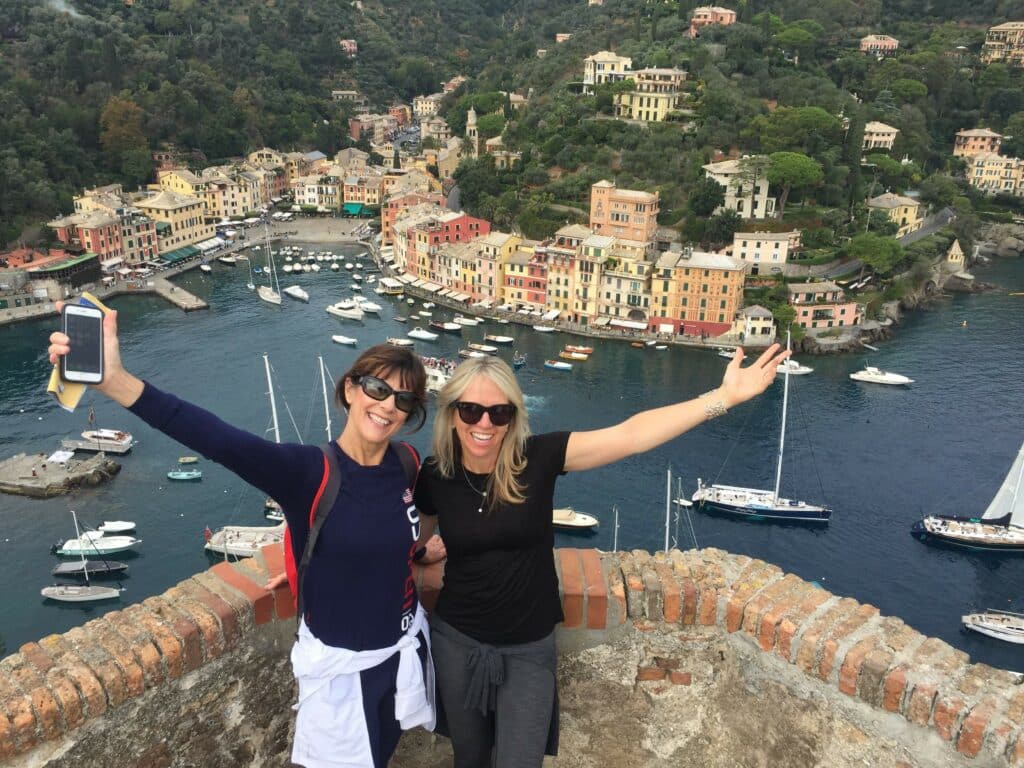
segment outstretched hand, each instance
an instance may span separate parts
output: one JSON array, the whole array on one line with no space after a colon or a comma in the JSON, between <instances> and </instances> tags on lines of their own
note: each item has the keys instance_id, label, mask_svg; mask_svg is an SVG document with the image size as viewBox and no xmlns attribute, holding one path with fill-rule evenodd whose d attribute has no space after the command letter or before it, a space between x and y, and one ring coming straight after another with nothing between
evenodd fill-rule
<instances>
[{"instance_id":1,"label":"outstretched hand","mask_svg":"<svg viewBox=\"0 0 1024 768\"><path fill-rule=\"evenodd\" d=\"M775 343L763 352L750 366L742 367L745 354L739 346L727 367L719 390L729 409L762 393L774 381L779 364L790 356L790 350L781 350L781 344Z\"/></svg>"},{"instance_id":2,"label":"outstretched hand","mask_svg":"<svg viewBox=\"0 0 1024 768\"><path fill-rule=\"evenodd\" d=\"M105 391L105 385L113 379L124 370L120 359L117 325L117 311L111 311L103 315L103 344L104 366L104 382L92 386L101 392ZM51 364L57 364L61 357L68 354L70 350L70 341L67 335L60 331L54 331L49 338L48 357ZM62 312L66 302L58 301L54 304L58 312Z\"/></svg>"}]
</instances>

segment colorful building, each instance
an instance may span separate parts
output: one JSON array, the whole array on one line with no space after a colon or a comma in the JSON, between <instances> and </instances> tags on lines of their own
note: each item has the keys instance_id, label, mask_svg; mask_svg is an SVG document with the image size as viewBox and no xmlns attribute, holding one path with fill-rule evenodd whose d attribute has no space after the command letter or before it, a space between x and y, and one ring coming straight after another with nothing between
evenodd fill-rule
<instances>
[{"instance_id":1,"label":"colorful building","mask_svg":"<svg viewBox=\"0 0 1024 768\"><path fill-rule=\"evenodd\" d=\"M968 159L967 180L973 187L990 194L1001 193L1020 196L1024 195L1024 160L1014 157L1005 157L992 153L980 153Z\"/></svg>"},{"instance_id":2,"label":"colorful building","mask_svg":"<svg viewBox=\"0 0 1024 768\"><path fill-rule=\"evenodd\" d=\"M725 201L715 212L725 209L736 211L743 220L768 218L774 215L776 200L768 195L769 185L767 178L767 158L763 156L753 156L707 164L702 166L707 178L712 179L725 188Z\"/></svg>"},{"instance_id":3,"label":"colorful building","mask_svg":"<svg viewBox=\"0 0 1024 768\"><path fill-rule=\"evenodd\" d=\"M656 262L651 282L651 311L648 325L652 331L694 336L718 336L730 331L734 318L742 305L745 266L737 260L721 254L701 252L687 248L682 251L669 251L661 255Z\"/></svg>"},{"instance_id":4,"label":"colorful building","mask_svg":"<svg viewBox=\"0 0 1024 768\"><path fill-rule=\"evenodd\" d=\"M389 246L393 244L394 230L394 223L400 213L417 205L428 204L443 207L446 201L442 194L435 192L424 193L420 192L409 192L388 197L381 210L381 246Z\"/></svg>"},{"instance_id":5,"label":"colorful building","mask_svg":"<svg viewBox=\"0 0 1024 768\"><path fill-rule=\"evenodd\" d=\"M901 237L917 230L923 225L923 220L920 202L912 198L888 192L870 199L867 203L869 209L884 212L888 218L899 226L895 237Z\"/></svg>"},{"instance_id":6,"label":"colorful building","mask_svg":"<svg viewBox=\"0 0 1024 768\"><path fill-rule=\"evenodd\" d=\"M987 32L981 55L982 62L986 64L1001 62L1010 66L1019 67L1024 66L1024 21L1013 21L991 27Z\"/></svg>"},{"instance_id":7,"label":"colorful building","mask_svg":"<svg viewBox=\"0 0 1024 768\"><path fill-rule=\"evenodd\" d=\"M861 52L880 57L895 54L899 46L899 42L897 39L887 35L872 34L861 38L859 48Z\"/></svg>"},{"instance_id":8,"label":"colorful building","mask_svg":"<svg viewBox=\"0 0 1024 768\"><path fill-rule=\"evenodd\" d=\"M632 58L620 56L610 51L600 51L584 59L584 69L583 80L584 92L592 92L595 85L624 81L632 67Z\"/></svg>"},{"instance_id":9,"label":"colorful building","mask_svg":"<svg viewBox=\"0 0 1024 768\"><path fill-rule=\"evenodd\" d=\"M800 230L794 230L790 232L738 232L734 234L731 255L744 264L751 275L767 274L783 272L791 249L800 246L802 234Z\"/></svg>"},{"instance_id":10,"label":"colorful building","mask_svg":"<svg viewBox=\"0 0 1024 768\"><path fill-rule=\"evenodd\" d=\"M630 73L628 77L636 83L635 90L614 95L615 114L619 117L650 122L661 122L666 120L670 114L680 108L685 97L685 93L682 89L687 76L687 71L668 68L649 68Z\"/></svg>"},{"instance_id":11,"label":"colorful building","mask_svg":"<svg viewBox=\"0 0 1024 768\"><path fill-rule=\"evenodd\" d=\"M718 6L697 7L692 12L689 31L691 38L699 37L699 31L704 27L712 25L728 26L736 23L737 16L734 10Z\"/></svg>"},{"instance_id":12,"label":"colorful building","mask_svg":"<svg viewBox=\"0 0 1024 768\"><path fill-rule=\"evenodd\" d=\"M1000 154L1002 135L985 128L977 128L975 129L964 129L957 132L954 141L953 155L959 157L972 157L981 153Z\"/></svg>"},{"instance_id":13,"label":"colorful building","mask_svg":"<svg viewBox=\"0 0 1024 768\"><path fill-rule=\"evenodd\" d=\"M796 310L795 322L805 329L820 329L858 325L863 320L863 307L856 302L846 300L842 289L830 281L821 281L808 283L792 283L787 286L790 305Z\"/></svg>"},{"instance_id":14,"label":"colorful building","mask_svg":"<svg viewBox=\"0 0 1024 768\"><path fill-rule=\"evenodd\" d=\"M182 249L213 238L215 233L213 225L207 224L202 201L196 197L165 190L152 197L141 200L135 204L137 208L156 222L156 231L158 239L158 250L160 257L166 260L168 256L176 256Z\"/></svg>"},{"instance_id":15,"label":"colorful building","mask_svg":"<svg viewBox=\"0 0 1024 768\"><path fill-rule=\"evenodd\" d=\"M894 145L895 140L899 132L899 129L877 121L870 121L865 124L862 148L864 150L882 150L891 151Z\"/></svg>"},{"instance_id":16,"label":"colorful building","mask_svg":"<svg viewBox=\"0 0 1024 768\"><path fill-rule=\"evenodd\" d=\"M651 243L655 240L657 228L657 217L660 209L659 194L633 190L619 190L614 182L603 180L592 185L591 192L590 218L589 222L591 230L601 235Z\"/></svg>"}]
</instances>

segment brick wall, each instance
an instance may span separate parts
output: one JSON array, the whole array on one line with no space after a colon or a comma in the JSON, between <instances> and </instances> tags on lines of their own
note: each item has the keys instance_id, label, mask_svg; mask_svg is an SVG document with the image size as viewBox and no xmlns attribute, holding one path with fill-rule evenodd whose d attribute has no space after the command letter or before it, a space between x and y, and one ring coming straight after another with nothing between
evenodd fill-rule
<instances>
[{"instance_id":1,"label":"brick wall","mask_svg":"<svg viewBox=\"0 0 1024 768\"><path fill-rule=\"evenodd\" d=\"M906 756L867 763L900 766L1024 766L1024 689L1019 675L975 663L944 642L924 636L872 606L832 594L764 562L713 549L652 555L642 551L605 553L590 549L561 549L554 552L566 621L558 630L564 742L584 750L606 737L612 719L628 734L650 726L659 711L673 712L671 728L635 748L654 756L631 764L659 765L686 728L713 720L734 753L723 764L751 764L759 745L742 733L751 723L768 742L796 732L808 701L825 719L804 725L810 739L831 727L831 740L807 747L809 754L773 764L861 765L869 745L877 740L878 754ZM142 603L109 613L68 632L29 643L0 662L0 764L15 766L185 766L286 765L294 693L288 661L295 614L287 589L268 594L259 585L282 568L281 548L266 548L260 557L234 564L221 563ZM607 655L597 669L626 664L630 684L623 689L621 668L615 683L631 703L613 705L592 691L611 691L609 679L576 686L594 653ZM404 740L396 765L444 765L444 743L420 733ZM422 600L433 606L443 572L436 565L416 573ZM606 746L590 763L576 755L580 765L610 765ZM795 711L790 720L778 716L787 706ZM729 710L745 714L730 726ZM771 695L758 691L770 676ZM690 759L697 741L684 743ZM670 709L674 689L678 711Z\"/></svg>"}]
</instances>

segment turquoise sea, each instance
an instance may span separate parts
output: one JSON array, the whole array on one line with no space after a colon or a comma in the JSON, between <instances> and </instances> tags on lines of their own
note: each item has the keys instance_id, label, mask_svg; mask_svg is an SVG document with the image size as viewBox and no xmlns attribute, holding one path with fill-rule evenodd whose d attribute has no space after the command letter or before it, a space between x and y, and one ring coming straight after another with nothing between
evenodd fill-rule
<instances>
[{"instance_id":1,"label":"turquoise sea","mask_svg":"<svg viewBox=\"0 0 1024 768\"><path fill-rule=\"evenodd\" d=\"M1024 375L1024 297L1009 297L1006 291L1024 291L1024 260L980 269L978 278L1004 286L1005 291L944 299L931 309L908 316L892 340L881 343L877 352L805 360L815 373L792 379L783 493L813 501L825 501L835 509L831 524L821 529L737 521L694 513L669 527L680 548L698 544L763 558L837 593L869 603L967 651L974 660L1024 672L1024 656L1018 647L960 631L959 616L973 608L1024 609L1024 557L973 554L928 547L909 536L910 525L924 513L980 513L992 498L1024 438L1021 385ZM0 328L0 457L23 451L50 453L63 437L85 430L87 406L94 403L98 426L128 429L139 441L117 477L106 486L47 501L0 495L0 567L5 578L0 607L0 638L9 653L33 638L72 627L117 605L70 606L47 603L38 595L56 561L48 547L73 534L70 509L88 524L108 519L135 519L143 543L130 561L121 606L157 593L210 564L203 549L203 529L230 523L261 524L262 496L222 469L204 461L202 483L170 485L164 475L186 451L116 406L92 394L75 415L60 410L43 392L49 368L43 352L53 319ZM333 332L358 337L360 349L409 329L391 318L407 311L404 302L388 299L381 318L353 324L330 317L323 308L351 292L346 272L282 276L282 284L298 283L311 294L308 306L286 299L281 309L260 302L245 287L248 275L244 261L235 269L216 264L210 276L194 270L176 281L211 304L210 310L186 314L153 296L113 299L120 316L122 355L132 371L259 434L270 425L262 354L271 356L284 440L325 441L317 354L338 377L359 352L330 342ZM688 496L698 479L770 488L773 478L783 388L778 383L759 399L655 451L603 469L560 479L556 501L600 517L601 526L594 534L557 534L558 545L611 548L616 536L612 508L619 508L618 548L662 549L665 526L666 472L670 467ZM697 395L717 385L726 362L709 351L635 349L622 342L598 341L592 359L566 374L547 370L541 364L571 338L518 326L489 324L417 346L421 353L453 357L463 340L481 340L484 331L511 334L530 362L520 373L534 431L595 428L613 423L638 410ZM864 385L847 378L867 361L917 380L906 389ZM429 426L409 439L423 452L429 448Z\"/></svg>"}]
</instances>

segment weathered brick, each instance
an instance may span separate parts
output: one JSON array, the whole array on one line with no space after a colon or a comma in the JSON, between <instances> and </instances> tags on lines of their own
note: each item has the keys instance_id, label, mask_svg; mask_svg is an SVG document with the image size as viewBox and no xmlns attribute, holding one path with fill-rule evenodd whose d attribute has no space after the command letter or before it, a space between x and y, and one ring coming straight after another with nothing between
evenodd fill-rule
<instances>
[{"instance_id":1,"label":"weathered brick","mask_svg":"<svg viewBox=\"0 0 1024 768\"><path fill-rule=\"evenodd\" d=\"M10 723L16 752L26 751L38 743L38 723L28 695L22 695L7 699L5 702L0 702L1 711L5 713Z\"/></svg>"},{"instance_id":2,"label":"weathered brick","mask_svg":"<svg viewBox=\"0 0 1024 768\"><path fill-rule=\"evenodd\" d=\"M580 561L579 550L572 548L563 548L557 550L561 573L561 584L563 592L563 599L564 627L569 628L578 628L583 626L584 597L582 565Z\"/></svg>"},{"instance_id":3,"label":"weathered brick","mask_svg":"<svg viewBox=\"0 0 1024 768\"><path fill-rule=\"evenodd\" d=\"M907 670L905 666L898 666L887 675L884 682L884 688L882 702L882 707L887 711L896 713L901 711L902 704L907 685Z\"/></svg>"},{"instance_id":4,"label":"weathered brick","mask_svg":"<svg viewBox=\"0 0 1024 768\"><path fill-rule=\"evenodd\" d=\"M4 760L9 757L13 756L16 752L13 730L9 721L6 716L0 716L0 760Z\"/></svg>"},{"instance_id":5,"label":"weathered brick","mask_svg":"<svg viewBox=\"0 0 1024 768\"><path fill-rule=\"evenodd\" d=\"M273 617L274 607L273 596L262 587L262 582L255 581L236 569L232 564L221 562L211 568L209 572L246 597L253 606L254 621L257 626L270 622Z\"/></svg>"},{"instance_id":6,"label":"weathered brick","mask_svg":"<svg viewBox=\"0 0 1024 768\"><path fill-rule=\"evenodd\" d=\"M588 629L603 629L607 626L608 616L608 588L599 553L593 549L583 549L580 554L584 581L586 615L586 625Z\"/></svg>"},{"instance_id":7,"label":"weathered brick","mask_svg":"<svg viewBox=\"0 0 1024 768\"><path fill-rule=\"evenodd\" d=\"M54 664L52 657L37 643L33 642L24 644L19 650L19 653L41 674L45 675Z\"/></svg>"},{"instance_id":8,"label":"weathered brick","mask_svg":"<svg viewBox=\"0 0 1024 768\"><path fill-rule=\"evenodd\" d=\"M971 709L963 723L957 743L957 750L961 753L973 758L980 752L984 739L986 730L998 704L993 698L987 698Z\"/></svg>"},{"instance_id":9,"label":"weathered brick","mask_svg":"<svg viewBox=\"0 0 1024 768\"><path fill-rule=\"evenodd\" d=\"M671 624L680 624L682 613L682 599L680 587L676 580L674 572L671 566L665 563L660 563L655 566L655 570L660 580L664 622Z\"/></svg>"},{"instance_id":10,"label":"weathered brick","mask_svg":"<svg viewBox=\"0 0 1024 768\"><path fill-rule=\"evenodd\" d=\"M840 691L850 696L857 696L857 685L861 670L867 656L874 648L877 642L876 638L870 637L863 639L854 645L846 654L840 666L838 686Z\"/></svg>"},{"instance_id":11,"label":"weathered brick","mask_svg":"<svg viewBox=\"0 0 1024 768\"><path fill-rule=\"evenodd\" d=\"M163 659L167 676L172 679L180 677L184 672L184 642L175 635L168 623L147 605L145 600L142 606L131 606L126 612L131 614L131 618L147 631L151 636Z\"/></svg>"},{"instance_id":12,"label":"weathered brick","mask_svg":"<svg viewBox=\"0 0 1024 768\"><path fill-rule=\"evenodd\" d=\"M41 728L43 740L53 740L63 733L62 717L59 705L53 694L45 684L41 683L38 687L34 688L29 694L36 716Z\"/></svg>"},{"instance_id":13,"label":"weathered brick","mask_svg":"<svg viewBox=\"0 0 1024 768\"><path fill-rule=\"evenodd\" d=\"M225 648L232 648L236 646L241 636L238 618L234 610L227 602L217 595L211 592L193 579L182 582L182 588L195 600L213 615L219 623L222 640Z\"/></svg>"},{"instance_id":14,"label":"weathered brick","mask_svg":"<svg viewBox=\"0 0 1024 768\"><path fill-rule=\"evenodd\" d=\"M666 670L653 666L639 666L637 670L636 681L639 682L659 681L665 679L667 674Z\"/></svg>"},{"instance_id":15,"label":"weathered brick","mask_svg":"<svg viewBox=\"0 0 1024 768\"><path fill-rule=\"evenodd\" d=\"M817 676L820 665L819 661L824 643L827 639L829 630L836 624L855 612L858 606L857 602L849 598L843 598L831 606L808 626L802 636L796 656L796 662L807 675Z\"/></svg>"},{"instance_id":16,"label":"weathered brick","mask_svg":"<svg viewBox=\"0 0 1024 768\"><path fill-rule=\"evenodd\" d=\"M109 706L116 707L123 703L128 697L127 687L121 670L114 662L110 655L95 638L92 631L82 627L77 627L64 634L74 647L77 654L99 680Z\"/></svg>"},{"instance_id":17,"label":"weathered brick","mask_svg":"<svg viewBox=\"0 0 1024 768\"><path fill-rule=\"evenodd\" d=\"M679 659L675 658L655 656L653 659L654 665L662 669L671 670L678 669L681 663Z\"/></svg>"},{"instance_id":18,"label":"weathered brick","mask_svg":"<svg viewBox=\"0 0 1024 768\"><path fill-rule=\"evenodd\" d=\"M641 570L641 578L643 582L644 594L643 605L644 617L655 622L661 622L663 618L663 597L661 581L655 570L655 563L647 563Z\"/></svg>"},{"instance_id":19,"label":"weathered brick","mask_svg":"<svg viewBox=\"0 0 1024 768\"><path fill-rule=\"evenodd\" d=\"M747 604L744 609L741 624L743 631L755 639L759 639L761 623L764 616L770 609L780 603L786 596L790 594L803 582L800 578L792 574L785 574L782 578L769 584L758 592Z\"/></svg>"},{"instance_id":20,"label":"weathered brick","mask_svg":"<svg viewBox=\"0 0 1024 768\"><path fill-rule=\"evenodd\" d=\"M184 618L196 626L199 630L203 648L205 661L217 658L224 653L225 644L219 620L209 609L182 589L175 589L173 599L170 590L164 594L172 601L174 608L182 614Z\"/></svg>"},{"instance_id":21,"label":"weathered brick","mask_svg":"<svg viewBox=\"0 0 1024 768\"><path fill-rule=\"evenodd\" d=\"M626 591L623 579L622 573L615 560L611 560L603 565L607 570L607 580L609 592L610 604L616 608L618 615L618 626L623 625L627 619L628 613Z\"/></svg>"},{"instance_id":22,"label":"weathered brick","mask_svg":"<svg viewBox=\"0 0 1024 768\"><path fill-rule=\"evenodd\" d=\"M950 741L956 731L958 722L966 707L965 701L956 695L940 694L936 699L933 716L933 724L936 731L943 740Z\"/></svg>"},{"instance_id":23,"label":"weathered brick","mask_svg":"<svg viewBox=\"0 0 1024 768\"><path fill-rule=\"evenodd\" d=\"M59 706L64 723L64 727L69 730L77 727L84 722L84 715L82 703L78 689L73 682L61 668L53 668L47 675L47 683Z\"/></svg>"},{"instance_id":24,"label":"weathered brick","mask_svg":"<svg viewBox=\"0 0 1024 768\"><path fill-rule=\"evenodd\" d=\"M700 598L698 610L699 622L701 626L715 626L717 619L718 605L717 607L718 594L717 590L710 588L702 588L700 592Z\"/></svg>"},{"instance_id":25,"label":"weathered brick","mask_svg":"<svg viewBox=\"0 0 1024 768\"><path fill-rule=\"evenodd\" d=\"M692 673L675 670L671 670L669 673L669 678L670 682L676 685L680 685L689 686L692 681Z\"/></svg>"},{"instance_id":26,"label":"weathered brick","mask_svg":"<svg viewBox=\"0 0 1024 768\"><path fill-rule=\"evenodd\" d=\"M895 656L888 650L881 648L875 648L868 653L862 666L857 687L858 696L864 701L876 707L881 705L884 695L884 681Z\"/></svg>"},{"instance_id":27,"label":"weathered brick","mask_svg":"<svg viewBox=\"0 0 1024 768\"><path fill-rule=\"evenodd\" d=\"M781 570L776 566L767 565L762 560L751 561L734 583L732 595L728 599L726 607L725 628L728 633L736 632L741 628L744 611L748 602L752 600L758 591L780 578Z\"/></svg>"},{"instance_id":28,"label":"weathered brick","mask_svg":"<svg viewBox=\"0 0 1024 768\"><path fill-rule=\"evenodd\" d=\"M926 683L920 683L915 685L911 693L910 700L907 706L906 717L908 721L921 725L927 725L930 720L937 693L936 686Z\"/></svg>"},{"instance_id":29,"label":"weathered brick","mask_svg":"<svg viewBox=\"0 0 1024 768\"><path fill-rule=\"evenodd\" d=\"M116 631L116 626L105 618L95 622L90 622L90 630L93 637L107 652L121 671L124 678L126 689L129 696L139 696L145 691L145 674L135 655L134 650Z\"/></svg>"},{"instance_id":30,"label":"weathered brick","mask_svg":"<svg viewBox=\"0 0 1024 768\"><path fill-rule=\"evenodd\" d=\"M833 627L822 646L821 657L818 674L822 680L830 680L836 654L843 640L866 624L870 620L878 615L878 609L873 606L864 604L857 607L855 611Z\"/></svg>"},{"instance_id":31,"label":"weathered brick","mask_svg":"<svg viewBox=\"0 0 1024 768\"><path fill-rule=\"evenodd\" d=\"M775 649L776 654L788 662L795 664L797 660L794 654L794 641L800 633L801 628L818 609L832 598L832 594L825 590L808 585L809 590L797 606L786 613L778 625L776 632Z\"/></svg>"},{"instance_id":32,"label":"weathered brick","mask_svg":"<svg viewBox=\"0 0 1024 768\"><path fill-rule=\"evenodd\" d=\"M254 607L247 597L208 571L202 571L191 578L232 606L239 620L240 629L243 635L255 627ZM432 584L437 572L443 573L443 562L417 567L418 587L420 591L420 596L425 605L424 592L428 584ZM286 590L292 606L288 615L278 614L278 618L290 618L295 616L294 600L291 596L290 589L283 586L276 589L272 597L276 601L282 590ZM274 606L275 610L280 610L276 602Z\"/></svg>"},{"instance_id":33,"label":"weathered brick","mask_svg":"<svg viewBox=\"0 0 1024 768\"><path fill-rule=\"evenodd\" d=\"M697 610L697 587L693 579L688 577L683 577L681 583L681 588L683 599L683 606L682 623L685 625L692 625L696 622Z\"/></svg>"}]
</instances>

